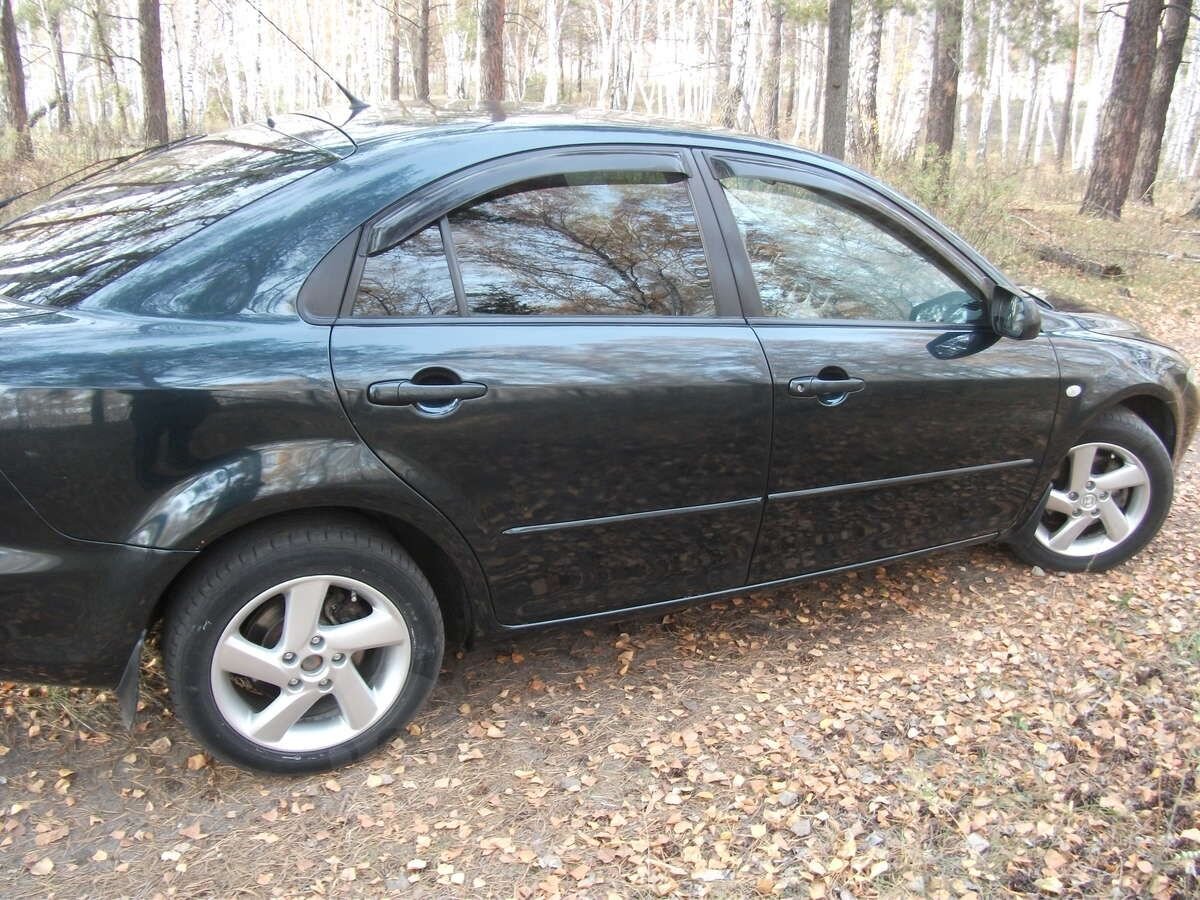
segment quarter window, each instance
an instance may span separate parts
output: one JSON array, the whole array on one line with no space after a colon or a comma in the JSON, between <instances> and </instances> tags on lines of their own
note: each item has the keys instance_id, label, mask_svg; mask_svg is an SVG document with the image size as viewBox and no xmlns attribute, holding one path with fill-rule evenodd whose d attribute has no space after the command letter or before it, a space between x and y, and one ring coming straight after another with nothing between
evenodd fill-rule
<instances>
[{"instance_id":1,"label":"quarter window","mask_svg":"<svg viewBox=\"0 0 1200 900\"><path fill-rule=\"evenodd\" d=\"M453 242L452 253L444 253L437 224L367 259L353 314L357 316L455 315L456 309L450 266L457 265L461 277L462 305L469 315L612 316L714 316L715 302L699 228L685 177L671 172L596 171L527 180L486 195L447 215L447 231Z\"/></svg>"},{"instance_id":2,"label":"quarter window","mask_svg":"<svg viewBox=\"0 0 1200 900\"><path fill-rule=\"evenodd\" d=\"M981 319L984 305L974 289L950 274L916 246L914 241L870 209L848 204L824 192L794 184L757 177L731 176L720 179L748 253L765 315L793 319L855 319L963 324Z\"/></svg>"},{"instance_id":3,"label":"quarter window","mask_svg":"<svg viewBox=\"0 0 1200 900\"><path fill-rule=\"evenodd\" d=\"M457 304L438 223L434 223L391 248L370 257L364 267L353 310L355 316L385 317L392 316L440 316L457 314Z\"/></svg>"}]
</instances>

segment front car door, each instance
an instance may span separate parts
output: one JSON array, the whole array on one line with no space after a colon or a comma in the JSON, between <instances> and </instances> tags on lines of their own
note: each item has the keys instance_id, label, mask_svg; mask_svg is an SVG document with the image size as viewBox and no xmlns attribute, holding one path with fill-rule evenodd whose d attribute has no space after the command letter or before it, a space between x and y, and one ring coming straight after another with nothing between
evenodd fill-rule
<instances>
[{"instance_id":1,"label":"front car door","mask_svg":"<svg viewBox=\"0 0 1200 900\"><path fill-rule=\"evenodd\" d=\"M742 316L727 265L710 266L699 223L713 215L704 187L695 187L693 156L686 150L545 151L507 160L438 184L367 228L341 316L332 331L332 361L341 398L363 438L390 467L446 515L468 540L486 572L498 621L519 624L628 608L744 585L761 516L770 432L770 377L759 341Z\"/></svg>"},{"instance_id":2,"label":"front car door","mask_svg":"<svg viewBox=\"0 0 1200 900\"><path fill-rule=\"evenodd\" d=\"M706 179L722 224L748 316L766 351L773 376L774 424L766 513L749 580L759 583L991 536L1010 526L1032 490L1053 419L1058 393L1058 366L1047 338L1021 342L1000 339L986 326L984 274L925 225L867 186L817 168L749 155L707 153Z\"/></svg>"}]
</instances>

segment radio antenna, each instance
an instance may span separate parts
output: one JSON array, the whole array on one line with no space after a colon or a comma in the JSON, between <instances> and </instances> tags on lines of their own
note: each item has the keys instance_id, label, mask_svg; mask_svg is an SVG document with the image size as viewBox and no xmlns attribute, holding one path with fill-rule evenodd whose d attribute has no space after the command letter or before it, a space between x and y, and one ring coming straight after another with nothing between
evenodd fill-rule
<instances>
[{"instance_id":1,"label":"radio antenna","mask_svg":"<svg viewBox=\"0 0 1200 900\"><path fill-rule=\"evenodd\" d=\"M313 65L322 73L331 80L348 101L353 115L369 107L369 104L360 99L335 77L282 28L271 19L251 0L244 0L250 7Z\"/></svg>"}]
</instances>

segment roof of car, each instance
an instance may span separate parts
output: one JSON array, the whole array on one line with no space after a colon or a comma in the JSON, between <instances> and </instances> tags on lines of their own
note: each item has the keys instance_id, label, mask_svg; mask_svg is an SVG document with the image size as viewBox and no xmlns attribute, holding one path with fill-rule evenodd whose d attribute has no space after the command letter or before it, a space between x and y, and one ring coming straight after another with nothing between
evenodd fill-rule
<instances>
[{"instance_id":1,"label":"roof of car","mask_svg":"<svg viewBox=\"0 0 1200 900\"><path fill-rule=\"evenodd\" d=\"M726 128L684 122L643 114L582 107L484 107L456 104L441 106L421 104L403 105L370 106L357 112L333 108L304 113L339 130L361 148L400 142L439 131L446 133L487 132L494 134L511 130L536 130L605 133L622 132L626 134L737 145L802 156L836 169L864 175L842 161L791 144L747 135Z\"/></svg>"}]
</instances>

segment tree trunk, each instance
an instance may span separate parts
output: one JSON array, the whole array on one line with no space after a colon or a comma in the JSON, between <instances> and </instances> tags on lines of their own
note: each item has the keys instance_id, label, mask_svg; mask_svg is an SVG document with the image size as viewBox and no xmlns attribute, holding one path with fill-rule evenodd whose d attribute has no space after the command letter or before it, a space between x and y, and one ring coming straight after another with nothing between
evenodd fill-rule
<instances>
[{"instance_id":1,"label":"tree trunk","mask_svg":"<svg viewBox=\"0 0 1200 900\"><path fill-rule=\"evenodd\" d=\"M112 93L118 117L118 124L121 135L129 135L129 125L126 107L126 95L117 73L105 18L106 14L99 0L95 0L90 10L94 28L95 53L100 57L100 81L103 88L105 73L108 78L108 86Z\"/></svg>"},{"instance_id":2,"label":"tree trunk","mask_svg":"<svg viewBox=\"0 0 1200 900\"><path fill-rule=\"evenodd\" d=\"M430 97L429 63L430 59L430 0L417 0L417 23L415 39L416 46L413 61L414 87L414 93L417 100L428 102Z\"/></svg>"},{"instance_id":3,"label":"tree trunk","mask_svg":"<svg viewBox=\"0 0 1200 900\"><path fill-rule=\"evenodd\" d=\"M856 162L870 168L878 161L880 146L877 98L884 13L882 3L873 0L868 9L860 75L855 89L854 106L850 135L850 150Z\"/></svg>"},{"instance_id":4,"label":"tree trunk","mask_svg":"<svg viewBox=\"0 0 1200 900\"><path fill-rule=\"evenodd\" d=\"M28 126L28 116L25 93L25 80L16 25L10 0L0 0L0 40L6 75L6 102L12 124L16 133L15 154L18 159L28 159L34 154Z\"/></svg>"},{"instance_id":5,"label":"tree trunk","mask_svg":"<svg viewBox=\"0 0 1200 900\"><path fill-rule=\"evenodd\" d=\"M851 31L851 0L829 0L829 24L824 95L824 107L822 141L822 153L838 158L843 158L845 153L848 85L849 77L849 50Z\"/></svg>"},{"instance_id":6,"label":"tree trunk","mask_svg":"<svg viewBox=\"0 0 1200 900\"><path fill-rule=\"evenodd\" d=\"M987 157L994 103L1000 90L1000 74L1002 66L1001 48L1003 41L1001 30L1000 5L998 0L990 0L988 13L986 62L985 67L976 153L976 160L982 162Z\"/></svg>"},{"instance_id":7,"label":"tree trunk","mask_svg":"<svg viewBox=\"0 0 1200 900\"><path fill-rule=\"evenodd\" d=\"M715 0L713 8L716 34L717 75L716 98L717 110L720 122L723 127L734 128L736 107L731 101L730 92L732 72L733 19L732 4L723 0ZM617 5L621 0L609 0ZM729 15L725 16L728 5Z\"/></svg>"},{"instance_id":8,"label":"tree trunk","mask_svg":"<svg viewBox=\"0 0 1200 900\"><path fill-rule=\"evenodd\" d=\"M561 58L562 54L561 23L558 0L545 0L545 24L547 51L545 62L545 86L543 96L543 103L548 106L559 104Z\"/></svg>"},{"instance_id":9,"label":"tree trunk","mask_svg":"<svg viewBox=\"0 0 1200 900\"><path fill-rule=\"evenodd\" d=\"M388 61L389 101L399 102L401 93L400 56L401 41L400 36L401 20L398 14L393 12L390 19Z\"/></svg>"},{"instance_id":10,"label":"tree trunk","mask_svg":"<svg viewBox=\"0 0 1200 900\"><path fill-rule=\"evenodd\" d=\"M725 117L722 123L727 127L736 127L744 129L749 125L746 104L746 81L749 51L752 9L750 0L733 0L731 26L731 64L727 105L723 112Z\"/></svg>"},{"instance_id":11,"label":"tree trunk","mask_svg":"<svg viewBox=\"0 0 1200 900\"><path fill-rule=\"evenodd\" d=\"M1129 0L1111 91L1103 111L1093 153L1093 163L1080 213L1119 220L1130 185L1145 109L1149 98L1154 62L1158 24L1162 6L1161 0Z\"/></svg>"},{"instance_id":12,"label":"tree trunk","mask_svg":"<svg viewBox=\"0 0 1200 900\"><path fill-rule=\"evenodd\" d=\"M57 117L59 130L66 131L70 129L72 120L71 111L70 86L67 77L61 26L61 11L57 8L52 12L46 1L41 0L40 9L42 19L51 43L54 65Z\"/></svg>"},{"instance_id":13,"label":"tree trunk","mask_svg":"<svg viewBox=\"0 0 1200 900\"><path fill-rule=\"evenodd\" d=\"M160 9L158 0L138 0L139 48L144 107L144 138L149 145L165 144L169 139L167 111L162 61Z\"/></svg>"},{"instance_id":14,"label":"tree trunk","mask_svg":"<svg viewBox=\"0 0 1200 900\"><path fill-rule=\"evenodd\" d=\"M1056 167L1060 172L1063 168L1067 148L1070 142L1070 132L1074 120L1073 107L1078 64L1079 44L1082 38L1081 29L1081 18L1077 15L1076 27L1071 46L1071 51L1068 64L1065 98L1060 117L1060 123L1056 149ZM1081 10L1083 0L1079 0Z\"/></svg>"},{"instance_id":15,"label":"tree trunk","mask_svg":"<svg viewBox=\"0 0 1200 900\"><path fill-rule=\"evenodd\" d=\"M1156 181L1163 138L1177 71L1183 54L1190 18L1191 0L1171 0L1163 15L1161 40L1156 53L1149 100L1145 111L1133 176L1132 189L1134 197L1148 204L1153 204L1153 186Z\"/></svg>"},{"instance_id":16,"label":"tree trunk","mask_svg":"<svg viewBox=\"0 0 1200 900\"><path fill-rule=\"evenodd\" d=\"M926 122L926 141L939 157L948 157L953 149L955 116L957 105L959 62L961 54L963 5L962 0L937 0L934 24L934 54Z\"/></svg>"},{"instance_id":17,"label":"tree trunk","mask_svg":"<svg viewBox=\"0 0 1200 900\"><path fill-rule=\"evenodd\" d=\"M504 30L505 0L482 0L480 27L481 43L481 97L485 102L500 103L504 98Z\"/></svg>"},{"instance_id":18,"label":"tree trunk","mask_svg":"<svg viewBox=\"0 0 1200 900\"><path fill-rule=\"evenodd\" d=\"M782 33L784 14L784 8L781 0L773 0L769 10L768 48L763 89L765 95L764 130L767 137L774 139L779 138L779 124L782 45Z\"/></svg>"}]
</instances>

